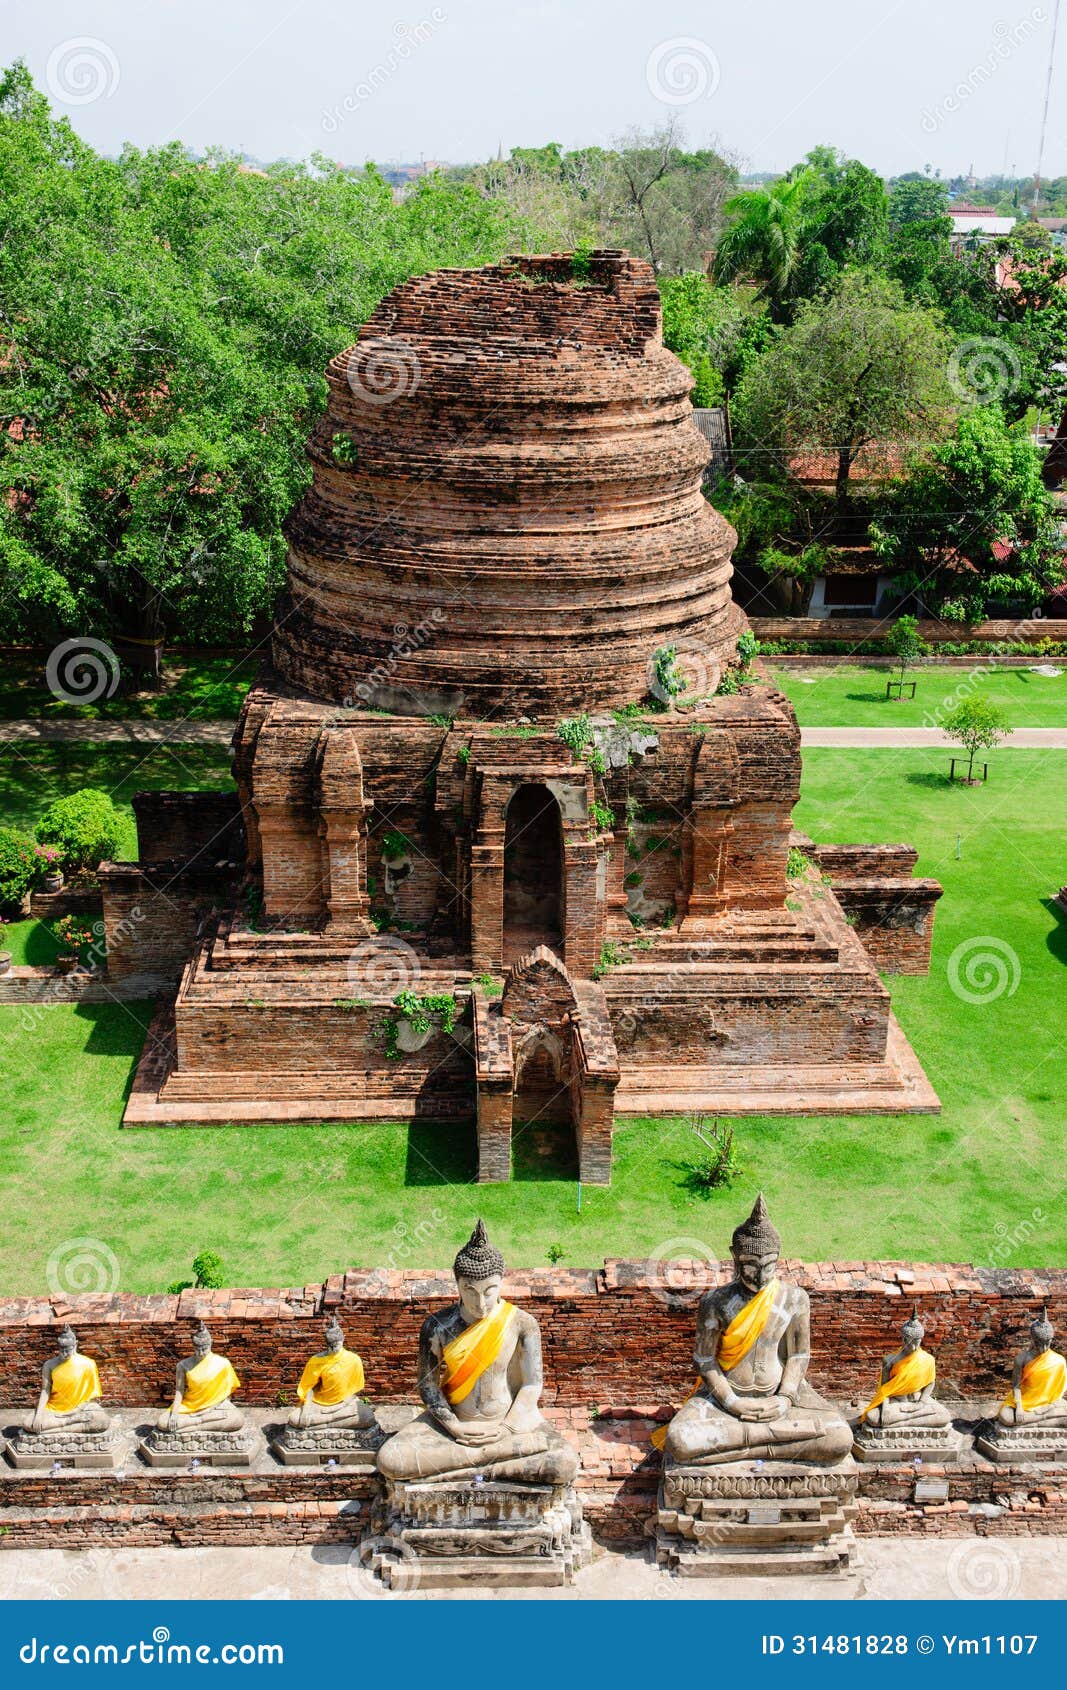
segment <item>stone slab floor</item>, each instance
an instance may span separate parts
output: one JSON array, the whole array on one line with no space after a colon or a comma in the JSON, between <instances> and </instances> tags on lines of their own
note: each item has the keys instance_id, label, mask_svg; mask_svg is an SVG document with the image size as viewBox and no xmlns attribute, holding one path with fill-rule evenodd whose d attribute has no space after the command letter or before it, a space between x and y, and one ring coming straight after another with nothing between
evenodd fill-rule
<instances>
[{"instance_id":1,"label":"stone slab floor","mask_svg":"<svg viewBox=\"0 0 1067 1690\"><path fill-rule=\"evenodd\" d=\"M723 1580L680 1580L657 1571L647 1555L601 1552L572 1589L559 1592L502 1588L480 1593L503 1598L653 1600L717 1599L1063 1599L1067 1594L1067 1538L1049 1537L926 1540L865 1537L859 1547L857 1568L844 1577ZM0 1553L0 1599L309 1599L420 1600L417 1590L409 1595L389 1595L342 1546L315 1548L99 1549L84 1551L10 1550ZM463 1599L474 1591L433 1592L433 1600Z\"/></svg>"}]
</instances>

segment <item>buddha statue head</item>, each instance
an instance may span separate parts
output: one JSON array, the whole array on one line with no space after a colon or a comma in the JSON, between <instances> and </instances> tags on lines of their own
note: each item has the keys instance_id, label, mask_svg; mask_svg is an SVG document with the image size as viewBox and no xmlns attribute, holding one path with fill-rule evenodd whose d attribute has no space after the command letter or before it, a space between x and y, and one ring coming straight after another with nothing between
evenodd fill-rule
<instances>
[{"instance_id":1,"label":"buddha statue head","mask_svg":"<svg viewBox=\"0 0 1067 1690\"><path fill-rule=\"evenodd\" d=\"M502 1254L489 1243L483 1221L479 1219L473 1233L455 1258L454 1271L460 1303L464 1313L471 1322L481 1320L490 1315L498 1302L505 1266Z\"/></svg>"},{"instance_id":2,"label":"buddha statue head","mask_svg":"<svg viewBox=\"0 0 1067 1690\"><path fill-rule=\"evenodd\" d=\"M905 1354L911 1354L920 1347L925 1336L925 1329L918 1313L917 1304L913 1309L912 1314L902 1327L902 1349Z\"/></svg>"},{"instance_id":3,"label":"buddha statue head","mask_svg":"<svg viewBox=\"0 0 1067 1690\"><path fill-rule=\"evenodd\" d=\"M332 1316L324 1323L324 1335L327 1352L335 1354L344 1348L345 1334L336 1317Z\"/></svg>"},{"instance_id":4,"label":"buddha statue head","mask_svg":"<svg viewBox=\"0 0 1067 1690\"><path fill-rule=\"evenodd\" d=\"M69 1324L63 1327L57 1337L57 1352L64 1361L69 1359L77 1352L77 1336Z\"/></svg>"},{"instance_id":5,"label":"buddha statue head","mask_svg":"<svg viewBox=\"0 0 1067 1690\"><path fill-rule=\"evenodd\" d=\"M752 1293L758 1292L775 1277L781 1249L780 1234L770 1221L762 1193L760 1193L747 1220L737 1227L733 1233L731 1247L737 1279Z\"/></svg>"},{"instance_id":6,"label":"buddha statue head","mask_svg":"<svg viewBox=\"0 0 1067 1690\"><path fill-rule=\"evenodd\" d=\"M212 1349L212 1337L206 1325L201 1320L194 1331L192 1341L193 1351L198 1361L203 1359Z\"/></svg>"},{"instance_id":7,"label":"buddha statue head","mask_svg":"<svg viewBox=\"0 0 1067 1690\"><path fill-rule=\"evenodd\" d=\"M1038 1353L1043 1353L1051 1348L1055 1335L1053 1326L1048 1317L1047 1308L1043 1308L1041 1316L1031 1323L1030 1332L1034 1350Z\"/></svg>"}]
</instances>

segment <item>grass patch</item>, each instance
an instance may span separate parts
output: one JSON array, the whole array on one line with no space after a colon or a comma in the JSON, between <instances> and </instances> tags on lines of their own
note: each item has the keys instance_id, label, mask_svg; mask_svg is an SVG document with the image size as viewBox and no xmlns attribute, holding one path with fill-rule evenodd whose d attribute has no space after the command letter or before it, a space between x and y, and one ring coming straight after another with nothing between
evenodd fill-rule
<instances>
[{"instance_id":1,"label":"grass patch","mask_svg":"<svg viewBox=\"0 0 1067 1690\"><path fill-rule=\"evenodd\" d=\"M5 659L3 679L0 683L0 720L32 719L135 720L159 721L236 719L260 665L260 659L231 656L179 656L167 661L161 690L130 692L128 677L114 696L91 703L72 703L56 698L46 685L43 660L35 658Z\"/></svg>"},{"instance_id":2,"label":"grass patch","mask_svg":"<svg viewBox=\"0 0 1067 1690\"><path fill-rule=\"evenodd\" d=\"M1050 664L1065 671L1058 677L1043 676L1028 670L995 669L981 673L981 658L975 657L972 667L922 667L909 670L906 680L917 682L915 699L886 700L886 683L896 672L868 666L813 667L802 672L773 668L774 682L792 699L801 727L910 727L931 724L963 698L980 697L1002 709L1013 727L1067 727L1067 660L1047 659Z\"/></svg>"},{"instance_id":3,"label":"grass patch","mask_svg":"<svg viewBox=\"0 0 1067 1690\"><path fill-rule=\"evenodd\" d=\"M16 1007L0 1007L0 1063L7 1106L0 1118L0 1188L7 1222L0 1238L0 1294L41 1294L49 1255L67 1239L95 1237L115 1253L122 1290L150 1292L183 1275L200 1248L220 1251L232 1284L302 1284L348 1265L422 1266L447 1263L479 1213L514 1266L543 1266L557 1244L570 1265L596 1265L604 1255L645 1256L674 1238L697 1239L721 1257L733 1226L762 1187L790 1252L811 1259L871 1258L972 1261L991 1266L1067 1265L1067 1216L1057 1199L1067 1114L1062 1079L1067 923L1049 901L1067 870L1067 752L1006 750L992 754L990 784L981 788L948 787L944 752L813 750L806 754L797 825L824 841L912 841L920 850L919 872L943 881L931 975L890 981L897 1013L943 1100L942 1117L762 1118L737 1122L734 1142L743 1173L731 1190L694 1195L685 1170L702 1148L683 1121L629 1120L615 1130L615 1181L609 1189L585 1187L578 1214L573 1139L536 1125L517 1131L512 1184L475 1186L475 1133L468 1126L311 1124L123 1132L117 1124L148 1016L147 1005L58 1006L35 1022ZM988 1001L968 1004L949 986L948 963L958 946L987 936L1011 948L1018 960L1017 984Z\"/></svg>"},{"instance_id":4,"label":"grass patch","mask_svg":"<svg viewBox=\"0 0 1067 1690\"><path fill-rule=\"evenodd\" d=\"M82 787L96 787L108 791L127 820L121 852L128 861L137 857L137 842L131 802L134 792L145 790L233 789L228 748L177 744L131 747L109 745L41 743L35 742L0 742L0 822L31 832L45 809L56 798Z\"/></svg>"}]
</instances>

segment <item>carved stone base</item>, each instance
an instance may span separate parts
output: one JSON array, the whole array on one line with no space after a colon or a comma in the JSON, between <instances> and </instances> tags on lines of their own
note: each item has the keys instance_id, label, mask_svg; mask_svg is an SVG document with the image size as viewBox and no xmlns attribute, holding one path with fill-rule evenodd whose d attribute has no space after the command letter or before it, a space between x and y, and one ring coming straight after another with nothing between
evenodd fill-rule
<instances>
[{"instance_id":1,"label":"carved stone base","mask_svg":"<svg viewBox=\"0 0 1067 1690\"><path fill-rule=\"evenodd\" d=\"M385 1497L375 1514L373 1566L388 1587L402 1589L481 1585L559 1587L573 1583L574 1574L591 1559L590 1535L576 1490L570 1486L537 1485L487 1479L480 1483L470 1480L385 1481Z\"/></svg>"},{"instance_id":2,"label":"carved stone base","mask_svg":"<svg viewBox=\"0 0 1067 1690\"><path fill-rule=\"evenodd\" d=\"M184 1467L194 1460L204 1465L245 1467L251 1465L261 1451L263 1440L257 1428L246 1426L238 1430L226 1431L171 1432L153 1428L139 1446L139 1454L152 1467Z\"/></svg>"},{"instance_id":3,"label":"carved stone base","mask_svg":"<svg viewBox=\"0 0 1067 1690\"><path fill-rule=\"evenodd\" d=\"M14 1433L6 1448L6 1456L11 1465L20 1470L49 1470L57 1463L69 1468L115 1470L126 1447L119 1424L114 1423L104 1431L98 1432L53 1429L36 1433L22 1427Z\"/></svg>"},{"instance_id":4,"label":"carved stone base","mask_svg":"<svg viewBox=\"0 0 1067 1690\"><path fill-rule=\"evenodd\" d=\"M900 1425L881 1427L860 1423L855 1428L853 1455L861 1462L906 1463L919 1456L924 1463L937 1464L956 1463L959 1458L961 1443L960 1435L951 1426L910 1428Z\"/></svg>"},{"instance_id":5,"label":"carved stone base","mask_svg":"<svg viewBox=\"0 0 1067 1690\"><path fill-rule=\"evenodd\" d=\"M683 1576L710 1577L743 1574L758 1576L812 1572L847 1572L855 1545L850 1523L856 1512L857 1470L851 1456L829 1467L799 1462L750 1461L708 1465L682 1464L665 1457L658 1503L656 1543L658 1564Z\"/></svg>"},{"instance_id":6,"label":"carved stone base","mask_svg":"<svg viewBox=\"0 0 1067 1690\"><path fill-rule=\"evenodd\" d=\"M301 1427L286 1425L271 1441L270 1448L276 1459L284 1465L312 1466L330 1464L369 1471L375 1468L375 1455L386 1435L376 1420L372 1425L362 1428L346 1428L333 1426Z\"/></svg>"},{"instance_id":7,"label":"carved stone base","mask_svg":"<svg viewBox=\"0 0 1067 1690\"><path fill-rule=\"evenodd\" d=\"M1067 1428L1060 1426L1041 1427L1040 1422L1009 1427L994 1421L987 1421L981 1426L975 1440L975 1447L982 1455L999 1464L1036 1462L1059 1465L1067 1464Z\"/></svg>"}]
</instances>

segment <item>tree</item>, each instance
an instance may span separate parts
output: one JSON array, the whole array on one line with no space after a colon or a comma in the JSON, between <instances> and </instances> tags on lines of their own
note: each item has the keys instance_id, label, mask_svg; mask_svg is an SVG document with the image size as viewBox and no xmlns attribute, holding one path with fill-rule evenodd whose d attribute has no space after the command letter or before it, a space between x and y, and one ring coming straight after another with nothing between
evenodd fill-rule
<instances>
[{"instance_id":1,"label":"tree","mask_svg":"<svg viewBox=\"0 0 1067 1690\"><path fill-rule=\"evenodd\" d=\"M660 286L663 309L663 341L690 369L694 381L693 403L702 406L721 404L726 387L726 374L735 360L746 318L745 311L734 289L716 288L702 272L687 272L681 276L663 279Z\"/></svg>"},{"instance_id":2,"label":"tree","mask_svg":"<svg viewBox=\"0 0 1067 1690\"><path fill-rule=\"evenodd\" d=\"M1014 602L1028 613L1064 580L1064 559L1053 500L1042 482L1042 455L1019 426L1009 427L999 406L970 408L958 418L953 435L926 452L916 453L888 490L886 503L871 531L875 551L891 568L899 587L920 597L939 613L955 620L979 621L991 602Z\"/></svg>"},{"instance_id":3,"label":"tree","mask_svg":"<svg viewBox=\"0 0 1067 1690\"><path fill-rule=\"evenodd\" d=\"M784 469L791 455L804 450L832 453L836 460L835 509L840 518L847 505L850 473L859 453L867 447L882 448L938 433L945 425L950 395L945 376L947 350L940 324L928 311L908 304L898 286L881 276L865 271L846 271L829 293L801 305L794 324L782 330L761 358L745 374L738 391L735 409L736 434L749 454L777 453Z\"/></svg>"},{"instance_id":4,"label":"tree","mask_svg":"<svg viewBox=\"0 0 1067 1690\"><path fill-rule=\"evenodd\" d=\"M34 833L38 843L56 845L63 854L63 861L70 869L97 868L102 861L114 859L120 848L123 830L122 819L107 792L86 787L53 802L38 822Z\"/></svg>"},{"instance_id":5,"label":"tree","mask_svg":"<svg viewBox=\"0 0 1067 1690\"><path fill-rule=\"evenodd\" d=\"M716 282L753 281L778 318L786 316L795 294L805 226L805 201L811 186L811 175L803 170L797 174L731 197L723 208L726 217L732 219L718 243L713 262L713 274Z\"/></svg>"},{"instance_id":6,"label":"tree","mask_svg":"<svg viewBox=\"0 0 1067 1690\"><path fill-rule=\"evenodd\" d=\"M919 636L917 618L908 614L902 614L895 621L886 642L900 667L899 683L902 688L908 668L914 665L928 650L927 643Z\"/></svg>"},{"instance_id":7,"label":"tree","mask_svg":"<svg viewBox=\"0 0 1067 1690\"><path fill-rule=\"evenodd\" d=\"M1011 732L1010 725L1000 710L982 698L972 697L963 700L944 718L943 729L947 736L961 745L970 756L965 784L973 784L973 764L978 751L995 747Z\"/></svg>"}]
</instances>

